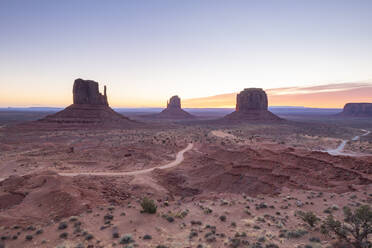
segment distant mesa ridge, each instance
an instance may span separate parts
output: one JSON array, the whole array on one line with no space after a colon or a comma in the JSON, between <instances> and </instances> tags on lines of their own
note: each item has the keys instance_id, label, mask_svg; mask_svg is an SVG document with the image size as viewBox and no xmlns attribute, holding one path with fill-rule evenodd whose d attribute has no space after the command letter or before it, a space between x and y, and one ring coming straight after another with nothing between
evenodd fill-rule
<instances>
[{"instance_id":1,"label":"distant mesa ridge","mask_svg":"<svg viewBox=\"0 0 372 248\"><path fill-rule=\"evenodd\" d=\"M121 126L137 124L137 122L130 120L126 117L116 112L109 107L106 86L104 88L104 95L99 92L99 83L91 80L84 80L79 78L74 81L73 90L73 104L63 110L52 115L50 115L39 121L42 122L52 123L75 124L113 124Z\"/></svg>"},{"instance_id":2,"label":"distant mesa ridge","mask_svg":"<svg viewBox=\"0 0 372 248\"><path fill-rule=\"evenodd\" d=\"M282 119L269 111L268 110L268 100L266 92L260 88L247 88L237 94L236 103L236 110L232 113L224 117L224 119L229 120L240 120L245 121L243 120L256 121L277 121Z\"/></svg>"},{"instance_id":3,"label":"distant mesa ridge","mask_svg":"<svg viewBox=\"0 0 372 248\"><path fill-rule=\"evenodd\" d=\"M372 103L346 103L344 107L342 112L338 115L344 116L355 117L372 117Z\"/></svg>"}]
</instances>

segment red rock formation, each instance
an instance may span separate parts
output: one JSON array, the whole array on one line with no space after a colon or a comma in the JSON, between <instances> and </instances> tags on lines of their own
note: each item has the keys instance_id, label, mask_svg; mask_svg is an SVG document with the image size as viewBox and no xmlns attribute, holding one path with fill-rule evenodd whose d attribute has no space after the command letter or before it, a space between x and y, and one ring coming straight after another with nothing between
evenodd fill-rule
<instances>
[{"instance_id":1,"label":"red rock formation","mask_svg":"<svg viewBox=\"0 0 372 248\"><path fill-rule=\"evenodd\" d=\"M177 96L172 96L168 102L167 100L167 107L168 109L171 108L181 109L181 102L180 98L176 95Z\"/></svg>"},{"instance_id":2,"label":"red rock formation","mask_svg":"<svg viewBox=\"0 0 372 248\"><path fill-rule=\"evenodd\" d=\"M346 103L343 110L340 114L341 116L360 117L372 117L372 103Z\"/></svg>"},{"instance_id":3,"label":"red rock formation","mask_svg":"<svg viewBox=\"0 0 372 248\"><path fill-rule=\"evenodd\" d=\"M99 91L98 82L97 82L90 80L84 80L79 78L74 81L73 92L73 103L76 104L83 104L100 105L104 105L108 106L107 96L106 91L106 86L104 86L104 95L102 95Z\"/></svg>"},{"instance_id":4,"label":"red rock formation","mask_svg":"<svg viewBox=\"0 0 372 248\"><path fill-rule=\"evenodd\" d=\"M98 83L91 80L76 79L73 88L73 104L69 106L65 109L55 114L46 117L39 122L48 123L73 124L99 124L122 126L129 126L139 124L130 120L126 117L116 112L109 107L107 98L106 85L104 88L104 94L102 95L99 91Z\"/></svg>"},{"instance_id":5,"label":"red rock formation","mask_svg":"<svg viewBox=\"0 0 372 248\"><path fill-rule=\"evenodd\" d=\"M161 112L157 114L145 116L148 118L161 119L171 119L175 120L186 119L190 119L195 118L195 117L181 108L181 99L176 95L177 96L172 96L168 102L167 100L167 108L165 109Z\"/></svg>"},{"instance_id":6,"label":"red rock formation","mask_svg":"<svg viewBox=\"0 0 372 248\"><path fill-rule=\"evenodd\" d=\"M229 120L238 120L261 121L265 121L269 120L273 121L277 120L281 120L279 117L268 111L268 101L266 93L262 89L258 88L247 88L240 92L237 96L236 111L224 117L224 119Z\"/></svg>"},{"instance_id":7,"label":"red rock formation","mask_svg":"<svg viewBox=\"0 0 372 248\"><path fill-rule=\"evenodd\" d=\"M242 91L237 95L236 110L236 111L245 112L252 110L267 110L268 108L268 101L266 93L262 89L258 88L250 88L243 91Z\"/></svg>"}]
</instances>

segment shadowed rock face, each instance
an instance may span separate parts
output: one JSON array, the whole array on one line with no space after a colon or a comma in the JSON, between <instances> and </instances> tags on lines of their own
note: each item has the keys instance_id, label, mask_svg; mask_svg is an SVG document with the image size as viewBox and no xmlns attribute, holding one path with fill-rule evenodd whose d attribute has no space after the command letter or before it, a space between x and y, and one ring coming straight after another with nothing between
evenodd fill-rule
<instances>
[{"instance_id":1,"label":"shadowed rock face","mask_svg":"<svg viewBox=\"0 0 372 248\"><path fill-rule=\"evenodd\" d=\"M223 119L231 121L277 121L281 120L279 117L268 111L268 99L266 93L262 89L258 88L247 88L240 92L237 96L236 111L230 114L225 116Z\"/></svg>"},{"instance_id":2,"label":"shadowed rock face","mask_svg":"<svg viewBox=\"0 0 372 248\"><path fill-rule=\"evenodd\" d=\"M340 114L344 116L365 117L372 117L372 103L347 103L344 107L343 112Z\"/></svg>"},{"instance_id":3,"label":"shadowed rock face","mask_svg":"<svg viewBox=\"0 0 372 248\"><path fill-rule=\"evenodd\" d=\"M90 80L77 79L74 81L73 90L73 103L76 104L83 104L100 105L104 105L108 106L107 96L106 91L106 86L104 86L104 95L102 95L99 91L98 82L97 82Z\"/></svg>"},{"instance_id":4,"label":"shadowed rock face","mask_svg":"<svg viewBox=\"0 0 372 248\"><path fill-rule=\"evenodd\" d=\"M167 103L167 108L172 108L181 109L181 99L176 95L177 96L172 96L168 102Z\"/></svg>"},{"instance_id":5,"label":"shadowed rock face","mask_svg":"<svg viewBox=\"0 0 372 248\"><path fill-rule=\"evenodd\" d=\"M149 115L143 117L147 118L162 119L175 120L190 119L195 118L195 117L181 108L181 98L176 95L171 97L167 103L167 107L161 112L157 114Z\"/></svg>"},{"instance_id":6,"label":"shadowed rock face","mask_svg":"<svg viewBox=\"0 0 372 248\"><path fill-rule=\"evenodd\" d=\"M267 110L268 108L268 101L266 93L262 89L258 88L248 88L240 92L237 96L236 111L243 112L249 111L252 110Z\"/></svg>"},{"instance_id":7,"label":"shadowed rock face","mask_svg":"<svg viewBox=\"0 0 372 248\"><path fill-rule=\"evenodd\" d=\"M98 82L90 80L76 79L73 86L73 104L61 111L46 117L39 121L45 123L55 123L73 125L88 124L100 125L102 124L123 127L135 126L139 124L118 113L111 109L108 105L107 95L105 86L103 96L99 91Z\"/></svg>"}]
</instances>

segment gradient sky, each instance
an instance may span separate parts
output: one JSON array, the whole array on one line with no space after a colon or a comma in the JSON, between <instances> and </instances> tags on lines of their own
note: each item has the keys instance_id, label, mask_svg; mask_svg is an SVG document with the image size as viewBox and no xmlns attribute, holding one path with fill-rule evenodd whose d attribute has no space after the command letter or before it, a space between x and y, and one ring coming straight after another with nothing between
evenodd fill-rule
<instances>
[{"instance_id":1,"label":"gradient sky","mask_svg":"<svg viewBox=\"0 0 372 248\"><path fill-rule=\"evenodd\" d=\"M91 79L107 85L110 104L116 107L164 106L166 99L177 93L182 99L203 97L239 91L248 87L276 88L297 87L358 81L372 79L372 1L346 0L271 0L243 1L227 0L223 1L191 0L149 1L135 0L130 1L58 0L0 0L0 106L66 106L72 102L72 81L77 78ZM299 105L295 101L290 105Z\"/></svg>"}]
</instances>

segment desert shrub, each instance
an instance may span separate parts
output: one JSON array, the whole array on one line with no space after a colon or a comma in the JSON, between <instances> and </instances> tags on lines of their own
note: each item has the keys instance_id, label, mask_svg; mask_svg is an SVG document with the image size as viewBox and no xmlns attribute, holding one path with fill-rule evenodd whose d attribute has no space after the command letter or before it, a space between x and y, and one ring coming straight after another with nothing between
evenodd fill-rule
<instances>
[{"instance_id":1,"label":"desert shrub","mask_svg":"<svg viewBox=\"0 0 372 248\"><path fill-rule=\"evenodd\" d=\"M229 247L232 248L236 248L240 246L241 244L241 240L237 238L234 238L230 239L229 243Z\"/></svg>"},{"instance_id":2,"label":"desert shrub","mask_svg":"<svg viewBox=\"0 0 372 248\"><path fill-rule=\"evenodd\" d=\"M213 210L207 207L206 208L205 207L203 211L204 213L205 214L210 214L214 211Z\"/></svg>"},{"instance_id":3,"label":"desert shrub","mask_svg":"<svg viewBox=\"0 0 372 248\"><path fill-rule=\"evenodd\" d=\"M226 216L224 215L222 215L218 218L223 222L227 221L226 220Z\"/></svg>"},{"instance_id":4,"label":"desert shrub","mask_svg":"<svg viewBox=\"0 0 372 248\"><path fill-rule=\"evenodd\" d=\"M148 234L144 235L143 239L146 240L151 240L152 238L152 236Z\"/></svg>"},{"instance_id":5,"label":"desert shrub","mask_svg":"<svg viewBox=\"0 0 372 248\"><path fill-rule=\"evenodd\" d=\"M194 229L193 228L190 232L189 237L189 239L193 239L191 238L198 236L198 232Z\"/></svg>"},{"instance_id":6,"label":"desert shrub","mask_svg":"<svg viewBox=\"0 0 372 248\"><path fill-rule=\"evenodd\" d=\"M326 234L334 233L339 239L351 245L356 248L368 248L372 247L372 243L368 239L368 235L372 233L372 211L370 206L366 205L362 205L353 212L349 207L344 207L344 221L335 220L333 216L329 215L323 223L321 227L322 232Z\"/></svg>"},{"instance_id":7,"label":"desert shrub","mask_svg":"<svg viewBox=\"0 0 372 248\"><path fill-rule=\"evenodd\" d=\"M61 222L58 227L59 230L62 230L67 228L68 226L67 222Z\"/></svg>"},{"instance_id":8,"label":"desert shrub","mask_svg":"<svg viewBox=\"0 0 372 248\"><path fill-rule=\"evenodd\" d=\"M120 244L128 244L134 242L134 241L131 235L129 234L125 235L120 239Z\"/></svg>"},{"instance_id":9,"label":"desert shrub","mask_svg":"<svg viewBox=\"0 0 372 248\"><path fill-rule=\"evenodd\" d=\"M61 233L59 237L63 239L66 239L68 237L68 233L66 232L62 232L64 233Z\"/></svg>"},{"instance_id":10,"label":"desert shrub","mask_svg":"<svg viewBox=\"0 0 372 248\"><path fill-rule=\"evenodd\" d=\"M79 219L75 216L71 216L69 219L70 222L74 222L78 220Z\"/></svg>"},{"instance_id":11,"label":"desert shrub","mask_svg":"<svg viewBox=\"0 0 372 248\"><path fill-rule=\"evenodd\" d=\"M33 236L31 235L26 235L25 239L29 241L33 239Z\"/></svg>"},{"instance_id":12,"label":"desert shrub","mask_svg":"<svg viewBox=\"0 0 372 248\"><path fill-rule=\"evenodd\" d=\"M314 227L316 224L320 219L312 212L311 211L305 212L300 211L299 213L298 211L298 213L300 217L304 222L308 224L312 227Z\"/></svg>"},{"instance_id":13,"label":"desert shrub","mask_svg":"<svg viewBox=\"0 0 372 248\"><path fill-rule=\"evenodd\" d=\"M112 234L112 237L115 238L119 238L119 236L120 236L118 231L116 230L114 230Z\"/></svg>"},{"instance_id":14,"label":"desert shrub","mask_svg":"<svg viewBox=\"0 0 372 248\"><path fill-rule=\"evenodd\" d=\"M202 225L202 222L201 221L197 221L193 220L189 223L191 223L191 225Z\"/></svg>"},{"instance_id":15,"label":"desert shrub","mask_svg":"<svg viewBox=\"0 0 372 248\"><path fill-rule=\"evenodd\" d=\"M321 242L319 238L317 237L310 237L309 240L311 242L320 243Z\"/></svg>"},{"instance_id":16,"label":"desert shrub","mask_svg":"<svg viewBox=\"0 0 372 248\"><path fill-rule=\"evenodd\" d=\"M95 237L91 234L87 234L85 238L86 240L90 240L94 238Z\"/></svg>"},{"instance_id":17,"label":"desert shrub","mask_svg":"<svg viewBox=\"0 0 372 248\"><path fill-rule=\"evenodd\" d=\"M32 231L36 230L36 227L35 227L31 225L32 226L28 226L26 230Z\"/></svg>"},{"instance_id":18,"label":"desert shrub","mask_svg":"<svg viewBox=\"0 0 372 248\"><path fill-rule=\"evenodd\" d=\"M168 216L167 215L166 220L171 223L174 222L174 218L172 216Z\"/></svg>"},{"instance_id":19,"label":"desert shrub","mask_svg":"<svg viewBox=\"0 0 372 248\"><path fill-rule=\"evenodd\" d=\"M306 230L298 229L296 230L280 230L280 234L279 237L285 237L289 239L296 238L300 238L307 234L308 232Z\"/></svg>"},{"instance_id":20,"label":"desert shrub","mask_svg":"<svg viewBox=\"0 0 372 248\"><path fill-rule=\"evenodd\" d=\"M143 212L152 214L156 213L157 207L154 201L153 200L146 197L144 197L141 203L141 206L143 210L141 211Z\"/></svg>"},{"instance_id":21,"label":"desert shrub","mask_svg":"<svg viewBox=\"0 0 372 248\"><path fill-rule=\"evenodd\" d=\"M110 214L106 214L104 217L104 220L107 221L113 220L114 216Z\"/></svg>"},{"instance_id":22,"label":"desert shrub","mask_svg":"<svg viewBox=\"0 0 372 248\"><path fill-rule=\"evenodd\" d=\"M267 248L279 248L279 246L275 244L268 244L264 247Z\"/></svg>"}]
</instances>

